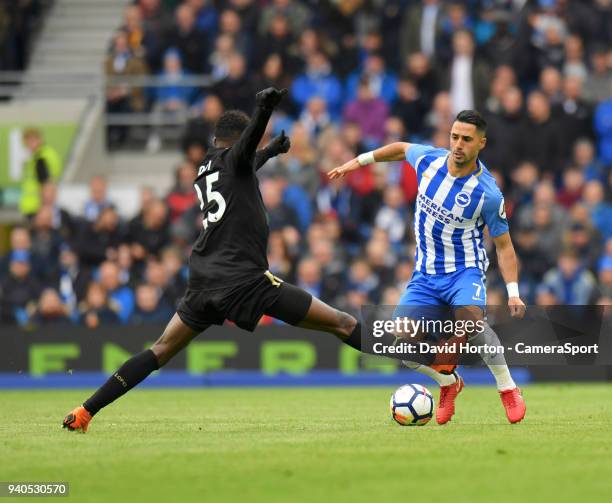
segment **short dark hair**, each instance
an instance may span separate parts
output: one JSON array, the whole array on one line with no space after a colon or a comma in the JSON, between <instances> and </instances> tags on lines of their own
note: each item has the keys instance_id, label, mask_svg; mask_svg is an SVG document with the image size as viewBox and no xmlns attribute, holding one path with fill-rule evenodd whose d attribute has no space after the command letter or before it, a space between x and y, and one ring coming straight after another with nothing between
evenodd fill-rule
<instances>
[{"instance_id":1,"label":"short dark hair","mask_svg":"<svg viewBox=\"0 0 612 503\"><path fill-rule=\"evenodd\" d=\"M471 124L476 126L477 130L482 133L486 133L487 123L480 113L475 110L463 110L457 114L455 121Z\"/></svg>"},{"instance_id":2,"label":"short dark hair","mask_svg":"<svg viewBox=\"0 0 612 503\"><path fill-rule=\"evenodd\" d=\"M244 112L237 110L231 110L223 113L222 115L218 120L215 126L214 134L217 139L223 141L232 141L238 138L248 125L251 119Z\"/></svg>"}]
</instances>

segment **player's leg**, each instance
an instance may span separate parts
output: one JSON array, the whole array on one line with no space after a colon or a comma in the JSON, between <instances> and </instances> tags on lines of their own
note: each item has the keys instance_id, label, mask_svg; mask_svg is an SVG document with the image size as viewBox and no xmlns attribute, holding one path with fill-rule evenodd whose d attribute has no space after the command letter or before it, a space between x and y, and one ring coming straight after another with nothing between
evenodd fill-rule
<instances>
[{"instance_id":1,"label":"player's leg","mask_svg":"<svg viewBox=\"0 0 612 503\"><path fill-rule=\"evenodd\" d=\"M483 350L479 354L489 369L496 381L497 388L508 419L513 424L523 419L526 410L526 406L519 389L512 378L511 374L505 359L503 351L490 351L494 348L501 346L498 336L485 320L486 298L486 288L484 276L477 268L468 268L461 275L461 279L454 282L456 290L452 292L453 297L452 302L455 307L455 319L464 323L468 321L474 323L479 322L478 327L483 327L482 330L476 329L466 332L467 339L470 344L480 346L487 346L488 351Z\"/></svg>"},{"instance_id":2,"label":"player's leg","mask_svg":"<svg viewBox=\"0 0 612 503\"><path fill-rule=\"evenodd\" d=\"M394 313L394 317L408 315L412 318L436 319L444 315L447 311L446 303L443 296L444 285L438 284L435 276L426 276L416 270L411 280L402 296ZM438 424L445 424L453 417L455 410L455 400L464 387L463 379L455 371L455 365L449 366L438 361L440 353L436 353L435 358L428 364L412 360L401 362L408 368L428 376L438 383L440 387L440 394L436 409L436 420Z\"/></svg>"},{"instance_id":3,"label":"player's leg","mask_svg":"<svg viewBox=\"0 0 612 503\"><path fill-rule=\"evenodd\" d=\"M431 282L431 278L426 278L420 271L415 271L410 281L402 295L393 314L393 318L406 317L413 319L429 318L434 314L432 311L437 309L444 304L441 298L436 292L436 288ZM447 386L455 384L457 380L455 376L452 372L443 373L430 362L426 363L422 361L408 360L404 360L403 363L406 367L428 376L441 386Z\"/></svg>"},{"instance_id":4,"label":"player's leg","mask_svg":"<svg viewBox=\"0 0 612 503\"><path fill-rule=\"evenodd\" d=\"M282 283L277 300L266 310L266 314L292 325L313 330L328 332L334 335L346 344L358 350L362 351L361 323L354 317L327 304L303 290L288 283ZM389 337L389 340L383 340L380 342L393 344L395 337Z\"/></svg>"},{"instance_id":5,"label":"player's leg","mask_svg":"<svg viewBox=\"0 0 612 503\"><path fill-rule=\"evenodd\" d=\"M63 426L68 429L86 431L93 416L101 409L114 401L140 383L154 371L165 365L172 357L189 344L190 341L206 327L199 327L203 329L197 330L191 328L180 319L179 314L175 314L160 337L151 348L141 352L128 360L89 398L84 402L82 406L75 409L64 419Z\"/></svg>"}]
</instances>

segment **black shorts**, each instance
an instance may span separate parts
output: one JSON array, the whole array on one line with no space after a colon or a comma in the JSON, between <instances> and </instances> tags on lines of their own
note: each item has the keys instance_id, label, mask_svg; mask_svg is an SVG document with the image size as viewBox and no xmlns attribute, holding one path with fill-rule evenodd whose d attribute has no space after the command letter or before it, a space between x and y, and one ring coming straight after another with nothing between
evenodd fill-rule
<instances>
[{"instance_id":1,"label":"black shorts","mask_svg":"<svg viewBox=\"0 0 612 503\"><path fill-rule=\"evenodd\" d=\"M233 322L242 329L253 331L264 314L269 314L290 324L295 325L304 319L312 301L312 296L303 290L282 281L268 271L252 281L230 287L204 291L188 289L179 303L177 313L182 321L197 333L206 329L210 324L221 325L226 319Z\"/></svg>"}]
</instances>

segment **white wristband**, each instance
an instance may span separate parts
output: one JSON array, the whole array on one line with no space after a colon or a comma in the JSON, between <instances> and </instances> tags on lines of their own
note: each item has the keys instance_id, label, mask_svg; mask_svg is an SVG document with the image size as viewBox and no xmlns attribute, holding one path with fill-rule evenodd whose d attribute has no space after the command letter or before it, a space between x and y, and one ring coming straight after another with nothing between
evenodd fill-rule
<instances>
[{"instance_id":1,"label":"white wristband","mask_svg":"<svg viewBox=\"0 0 612 503\"><path fill-rule=\"evenodd\" d=\"M374 154L373 150L368 152L364 153L363 153L358 156L357 159L360 166L363 166L375 163Z\"/></svg>"},{"instance_id":2,"label":"white wristband","mask_svg":"<svg viewBox=\"0 0 612 503\"><path fill-rule=\"evenodd\" d=\"M506 285L507 291L509 299L511 297L519 297L519 292L518 283L516 282L506 283Z\"/></svg>"}]
</instances>

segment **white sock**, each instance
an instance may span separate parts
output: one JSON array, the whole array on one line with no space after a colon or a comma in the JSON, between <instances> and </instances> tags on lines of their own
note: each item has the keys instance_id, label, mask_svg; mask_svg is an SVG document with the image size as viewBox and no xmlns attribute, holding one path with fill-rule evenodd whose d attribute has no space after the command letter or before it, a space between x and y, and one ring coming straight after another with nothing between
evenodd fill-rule
<instances>
[{"instance_id":1,"label":"white sock","mask_svg":"<svg viewBox=\"0 0 612 503\"><path fill-rule=\"evenodd\" d=\"M406 367L428 376L435 380L440 386L445 386L454 384L456 380L455 376L452 374L449 375L443 374L425 365L416 362L408 361L401 361Z\"/></svg>"},{"instance_id":2,"label":"white sock","mask_svg":"<svg viewBox=\"0 0 612 503\"><path fill-rule=\"evenodd\" d=\"M481 357L490 370L496 381L498 391L513 389L517 386L512 378L504 357L503 353L490 353L482 352ZM485 329L478 335L470 339L470 344L494 346L501 346L498 336L488 324L485 324Z\"/></svg>"}]
</instances>

